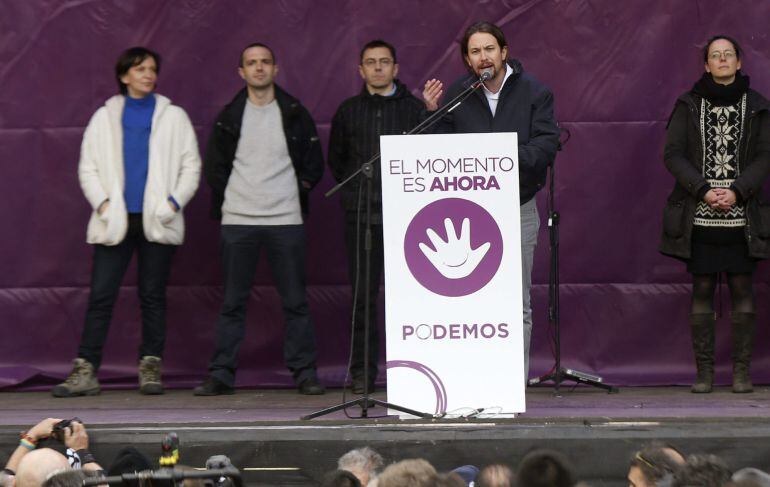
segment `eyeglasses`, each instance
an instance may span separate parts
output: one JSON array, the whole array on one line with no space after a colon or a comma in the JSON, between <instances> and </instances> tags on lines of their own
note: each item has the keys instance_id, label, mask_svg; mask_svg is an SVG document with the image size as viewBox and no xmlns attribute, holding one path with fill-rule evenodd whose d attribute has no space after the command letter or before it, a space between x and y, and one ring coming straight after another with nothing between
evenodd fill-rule
<instances>
[{"instance_id":1,"label":"eyeglasses","mask_svg":"<svg viewBox=\"0 0 770 487\"><path fill-rule=\"evenodd\" d=\"M649 467L655 470L655 466L649 461L642 456L640 452L635 454L635 459L643 463Z\"/></svg>"},{"instance_id":2,"label":"eyeglasses","mask_svg":"<svg viewBox=\"0 0 770 487\"><path fill-rule=\"evenodd\" d=\"M395 61L391 58L382 58L378 59L368 58L364 60L363 59L362 64L367 67L373 67L379 65L383 67L387 67L391 66Z\"/></svg>"},{"instance_id":3,"label":"eyeglasses","mask_svg":"<svg viewBox=\"0 0 770 487\"><path fill-rule=\"evenodd\" d=\"M736 52L729 50L723 51L714 51L709 54L709 58L712 60L718 60L724 57L727 61L736 57Z\"/></svg>"}]
</instances>

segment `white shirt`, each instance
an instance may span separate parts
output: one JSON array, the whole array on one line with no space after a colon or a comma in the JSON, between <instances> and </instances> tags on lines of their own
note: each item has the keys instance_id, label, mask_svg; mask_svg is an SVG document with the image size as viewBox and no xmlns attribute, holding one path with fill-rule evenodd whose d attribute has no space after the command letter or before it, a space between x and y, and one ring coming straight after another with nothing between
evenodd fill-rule
<instances>
[{"instance_id":1,"label":"white shirt","mask_svg":"<svg viewBox=\"0 0 770 487\"><path fill-rule=\"evenodd\" d=\"M500 87L500 89L497 93L493 93L484 85L482 85L483 90L489 104L493 117L495 115L500 93L505 83L512 73L513 71L507 63L505 63L506 72L505 73L504 79Z\"/></svg>"}]
</instances>

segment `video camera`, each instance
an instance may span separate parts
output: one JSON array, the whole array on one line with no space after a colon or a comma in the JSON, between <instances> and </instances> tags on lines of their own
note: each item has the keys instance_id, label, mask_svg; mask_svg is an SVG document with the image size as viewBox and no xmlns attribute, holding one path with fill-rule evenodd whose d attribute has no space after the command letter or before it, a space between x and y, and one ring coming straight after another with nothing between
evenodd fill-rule
<instances>
[{"instance_id":1,"label":"video camera","mask_svg":"<svg viewBox=\"0 0 770 487\"><path fill-rule=\"evenodd\" d=\"M177 433L171 432L166 434L161 442L161 455L159 459L160 469L148 471L128 473L113 476L89 478L83 481L83 486L130 484L128 485L181 486L186 479L198 479L203 480L206 487L242 487L241 473L232 464L229 458L224 455L216 455L209 458L206 462L206 470L199 471L174 469L179 459L180 442Z\"/></svg>"}]
</instances>

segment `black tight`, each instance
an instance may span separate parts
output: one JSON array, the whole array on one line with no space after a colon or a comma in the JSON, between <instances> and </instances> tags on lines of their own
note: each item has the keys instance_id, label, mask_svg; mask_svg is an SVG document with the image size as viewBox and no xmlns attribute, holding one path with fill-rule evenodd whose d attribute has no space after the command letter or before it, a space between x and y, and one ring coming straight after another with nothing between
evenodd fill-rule
<instances>
[{"instance_id":1,"label":"black tight","mask_svg":"<svg viewBox=\"0 0 770 487\"><path fill-rule=\"evenodd\" d=\"M693 274L693 293L691 313L696 314L714 313L714 308L713 303L717 280L717 274Z\"/></svg>"},{"instance_id":2,"label":"black tight","mask_svg":"<svg viewBox=\"0 0 770 487\"><path fill-rule=\"evenodd\" d=\"M731 293L732 307L733 312L750 313L755 313L755 308L752 284L752 274L728 274L728 285Z\"/></svg>"},{"instance_id":3,"label":"black tight","mask_svg":"<svg viewBox=\"0 0 770 487\"><path fill-rule=\"evenodd\" d=\"M733 312L754 313L755 309L752 285L752 274L737 274L727 273L727 281L731 296L732 306ZM714 294L716 287L718 274L693 274L693 295L691 313L695 314L708 313L714 313Z\"/></svg>"}]
</instances>

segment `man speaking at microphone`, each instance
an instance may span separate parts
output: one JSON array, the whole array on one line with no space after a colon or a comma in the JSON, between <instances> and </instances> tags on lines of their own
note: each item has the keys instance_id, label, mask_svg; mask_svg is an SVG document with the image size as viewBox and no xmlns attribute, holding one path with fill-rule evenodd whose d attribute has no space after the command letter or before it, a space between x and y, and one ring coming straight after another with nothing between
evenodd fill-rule
<instances>
[{"instance_id":1,"label":"man speaking at microphone","mask_svg":"<svg viewBox=\"0 0 770 487\"><path fill-rule=\"evenodd\" d=\"M532 315L530 301L531 278L534 254L540 222L534 195L545 185L548 165L554 160L559 142L559 131L553 115L553 94L546 86L524 71L521 62L508 58L508 46L501 28L489 22L479 21L468 27L460 43L461 55L470 73L456 81L447 91L446 99L451 100L479 79L484 79L483 85L450 113L443 117L433 131L441 133L467 133L516 132L518 137L519 179L520 194L524 352L525 362L524 367L526 383L529 367L529 349L532 326ZM423 93L424 102L429 111L435 111L443 92L443 84L438 80L432 79L426 82Z\"/></svg>"}]
</instances>

